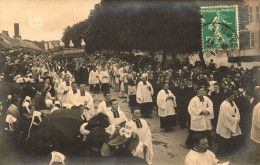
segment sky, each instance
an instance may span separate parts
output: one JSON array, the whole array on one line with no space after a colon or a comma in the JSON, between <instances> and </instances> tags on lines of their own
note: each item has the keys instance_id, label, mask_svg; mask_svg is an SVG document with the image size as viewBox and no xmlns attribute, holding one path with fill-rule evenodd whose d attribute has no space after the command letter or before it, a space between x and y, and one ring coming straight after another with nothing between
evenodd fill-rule
<instances>
[{"instance_id":1,"label":"sky","mask_svg":"<svg viewBox=\"0 0 260 165\"><path fill-rule=\"evenodd\" d=\"M45 41L52 40L60 40L62 36L63 30L68 26L70 26L80 21L87 19L90 11L94 9L95 4L99 3L101 0L0 0L0 32L4 30L8 31L10 37L14 37L14 23L19 23L20 31L20 36L24 39L34 40L38 41L45 40Z\"/></svg>"}]
</instances>

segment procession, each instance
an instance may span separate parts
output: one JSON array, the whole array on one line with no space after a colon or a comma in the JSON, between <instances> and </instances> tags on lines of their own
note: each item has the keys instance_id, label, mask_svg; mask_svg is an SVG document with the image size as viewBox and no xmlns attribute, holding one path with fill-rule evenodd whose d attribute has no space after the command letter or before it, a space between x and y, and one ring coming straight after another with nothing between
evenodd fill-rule
<instances>
[{"instance_id":1,"label":"procession","mask_svg":"<svg viewBox=\"0 0 260 165\"><path fill-rule=\"evenodd\" d=\"M98 31L101 25L93 21L106 10L114 14L107 15L107 19L118 16L109 9L116 8L113 3L135 9L137 4L141 5L137 8L145 13L145 6L150 3L104 1L96 2L87 19L68 28L63 29L62 37L56 41L37 41L21 40L20 29L24 29L23 24L14 23L14 38L10 37L7 31L3 30L0 34L0 141L0 164L96 164L132 164L149 165L178 164L193 165L260 164L260 70L259 66L260 40L259 29L260 1L244 1L249 7L249 19L254 10L256 22L251 21L246 32L253 27L250 37L250 52L243 48L244 43L242 29L238 23L242 10L236 6L243 4L233 2L216 6L202 4L205 2L197 2L200 10L198 23L202 30L198 30L202 44L194 41L183 41L193 48L194 44L198 44L201 50L194 49L192 53L174 53L164 41L162 47L153 46L153 42L159 45L161 41L147 41L148 45L142 44L145 40L139 40L141 36L130 37L132 19L138 19L134 14L128 18L128 32L114 32L114 36L129 37L127 42L123 39L109 42L105 27L102 33ZM173 49L185 52L177 40ZM146 38L153 40L143 31L134 29ZM82 32L84 23L88 23L86 33ZM185 7L173 1L173 6ZM172 37L163 36L168 43ZM154 8L161 6L156 3L151 3ZM122 14L131 10L121 9ZM185 2L195 8L193 2ZM91 38L96 29L98 35ZM126 26L124 21L118 27ZM137 44L129 44L133 39ZM127 51L122 49L128 45ZM93 31L92 26L98 26ZM244 60L247 52L248 59ZM163 9L167 10L163 4ZM86 38L82 37L81 32ZM109 23L105 24L110 27Z\"/></svg>"}]
</instances>

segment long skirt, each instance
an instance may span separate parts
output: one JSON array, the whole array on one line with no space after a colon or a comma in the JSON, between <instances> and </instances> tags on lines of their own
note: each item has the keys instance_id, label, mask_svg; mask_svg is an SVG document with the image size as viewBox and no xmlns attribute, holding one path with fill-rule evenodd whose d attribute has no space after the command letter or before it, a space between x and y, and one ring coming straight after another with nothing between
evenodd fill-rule
<instances>
[{"instance_id":1,"label":"long skirt","mask_svg":"<svg viewBox=\"0 0 260 165\"><path fill-rule=\"evenodd\" d=\"M169 116L161 117L160 118L160 128L169 128L173 127L177 125L177 119L176 115L167 115Z\"/></svg>"},{"instance_id":2,"label":"long skirt","mask_svg":"<svg viewBox=\"0 0 260 165\"><path fill-rule=\"evenodd\" d=\"M144 116L148 116L152 114L153 104L152 102L145 102L147 103L143 103L139 104L140 110L142 115Z\"/></svg>"},{"instance_id":3,"label":"long skirt","mask_svg":"<svg viewBox=\"0 0 260 165\"><path fill-rule=\"evenodd\" d=\"M211 130L201 131L197 131L189 130L189 134L186 140L185 145L187 145L187 146L192 148L194 147L194 143L192 137L195 133L200 133L205 135L208 141L209 148L210 147L212 147L212 141L211 134Z\"/></svg>"},{"instance_id":4,"label":"long skirt","mask_svg":"<svg viewBox=\"0 0 260 165\"><path fill-rule=\"evenodd\" d=\"M232 137L229 139L224 138L218 135L219 137L218 136L219 143L218 148L216 154L217 158L218 157L224 158L235 154L235 150L236 152L239 146L239 141L241 137L241 136Z\"/></svg>"},{"instance_id":5,"label":"long skirt","mask_svg":"<svg viewBox=\"0 0 260 165\"><path fill-rule=\"evenodd\" d=\"M129 107L137 106L138 105L136 99L136 95L129 95Z\"/></svg>"},{"instance_id":6,"label":"long skirt","mask_svg":"<svg viewBox=\"0 0 260 165\"><path fill-rule=\"evenodd\" d=\"M110 91L109 88L109 83L103 83L101 86L102 93L103 92L109 92Z\"/></svg>"},{"instance_id":7,"label":"long skirt","mask_svg":"<svg viewBox=\"0 0 260 165\"><path fill-rule=\"evenodd\" d=\"M93 86L93 90L95 93L100 91L100 85L98 84L94 84Z\"/></svg>"}]
</instances>

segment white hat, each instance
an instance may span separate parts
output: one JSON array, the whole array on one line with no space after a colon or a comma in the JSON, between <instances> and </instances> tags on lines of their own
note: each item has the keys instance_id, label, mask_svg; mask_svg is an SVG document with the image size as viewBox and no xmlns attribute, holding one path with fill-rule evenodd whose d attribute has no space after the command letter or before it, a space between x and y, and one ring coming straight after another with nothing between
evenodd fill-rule
<instances>
[{"instance_id":1,"label":"white hat","mask_svg":"<svg viewBox=\"0 0 260 165\"><path fill-rule=\"evenodd\" d=\"M25 81L25 79L21 77L20 77L16 79L16 83L24 83Z\"/></svg>"},{"instance_id":2,"label":"white hat","mask_svg":"<svg viewBox=\"0 0 260 165\"><path fill-rule=\"evenodd\" d=\"M14 123L14 121L15 123L17 119L11 115L9 113L6 117L6 122L10 124Z\"/></svg>"},{"instance_id":3,"label":"white hat","mask_svg":"<svg viewBox=\"0 0 260 165\"><path fill-rule=\"evenodd\" d=\"M54 151L50 154L52 155L52 160L51 158L50 164L52 164L54 162L60 162L64 164L65 158L65 157L62 153Z\"/></svg>"},{"instance_id":4,"label":"white hat","mask_svg":"<svg viewBox=\"0 0 260 165\"><path fill-rule=\"evenodd\" d=\"M34 125L38 125L42 122L41 113L37 111L34 111L33 114L32 122ZM39 122L36 122L34 121L36 117L37 118L39 119Z\"/></svg>"},{"instance_id":5,"label":"white hat","mask_svg":"<svg viewBox=\"0 0 260 165\"><path fill-rule=\"evenodd\" d=\"M22 106L27 108L30 104L28 102L24 102Z\"/></svg>"},{"instance_id":6,"label":"white hat","mask_svg":"<svg viewBox=\"0 0 260 165\"><path fill-rule=\"evenodd\" d=\"M48 99L45 101L47 108L48 108L53 104L52 100Z\"/></svg>"}]
</instances>

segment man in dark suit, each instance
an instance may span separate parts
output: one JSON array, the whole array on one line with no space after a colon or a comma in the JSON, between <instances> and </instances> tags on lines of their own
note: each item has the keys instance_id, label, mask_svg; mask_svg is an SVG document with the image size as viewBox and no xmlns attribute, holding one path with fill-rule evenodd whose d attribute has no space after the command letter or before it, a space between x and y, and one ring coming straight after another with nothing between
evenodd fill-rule
<instances>
[{"instance_id":1,"label":"man in dark suit","mask_svg":"<svg viewBox=\"0 0 260 165\"><path fill-rule=\"evenodd\" d=\"M189 92L187 88L185 87L183 82L181 82L180 81L178 90L176 92L176 97L178 113L178 124L180 125L181 129L183 129L188 126L190 122L188 110L188 105L190 101L189 96ZM188 123L188 125L185 124Z\"/></svg>"},{"instance_id":2,"label":"man in dark suit","mask_svg":"<svg viewBox=\"0 0 260 165\"><path fill-rule=\"evenodd\" d=\"M210 99L211 99L213 103L214 119L212 119L212 123L215 127L217 124L219 114L219 110L221 103L225 100L225 96L224 96L223 92L220 91L220 87L218 83L215 83L214 86L214 90L215 91L211 92Z\"/></svg>"}]
</instances>

